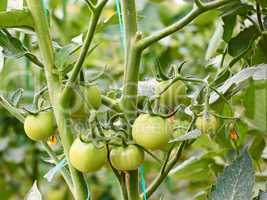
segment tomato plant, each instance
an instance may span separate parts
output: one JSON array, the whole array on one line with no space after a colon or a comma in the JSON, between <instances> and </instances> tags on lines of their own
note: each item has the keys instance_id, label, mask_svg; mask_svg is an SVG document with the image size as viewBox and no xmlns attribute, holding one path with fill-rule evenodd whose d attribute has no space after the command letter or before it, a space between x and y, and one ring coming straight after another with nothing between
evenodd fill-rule
<instances>
[{"instance_id":1,"label":"tomato plant","mask_svg":"<svg viewBox=\"0 0 267 200\"><path fill-rule=\"evenodd\" d=\"M5 199L41 199L41 193L52 194L50 198L83 200L88 199L112 199L125 200L154 199L200 199L221 200L232 199L241 200L262 199L266 192L263 186L266 179L266 115L266 76L267 64L266 51L267 41L266 33L267 27L266 0L193 0L134 0L128 1L124 0L46 1L27 0L21 1L1 0L0 7L0 166L0 177L1 197ZM53 190L63 188L59 193ZM2 112L3 108L10 113ZM43 177L49 181L42 181Z\"/></svg>"}]
</instances>

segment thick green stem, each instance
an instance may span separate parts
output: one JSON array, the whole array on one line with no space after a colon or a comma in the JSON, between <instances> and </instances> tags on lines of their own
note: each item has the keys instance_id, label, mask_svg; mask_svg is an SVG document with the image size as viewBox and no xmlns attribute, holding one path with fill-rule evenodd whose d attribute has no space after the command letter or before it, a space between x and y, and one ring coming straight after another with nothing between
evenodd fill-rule
<instances>
[{"instance_id":1,"label":"thick green stem","mask_svg":"<svg viewBox=\"0 0 267 200\"><path fill-rule=\"evenodd\" d=\"M128 193L128 199L131 200L140 200L139 193L139 189L138 184L139 186L138 170L133 170L135 171L129 171L126 176L127 189Z\"/></svg>"},{"instance_id":2,"label":"thick green stem","mask_svg":"<svg viewBox=\"0 0 267 200\"><path fill-rule=\"evenodd\" d=\"M135 119L137 111L137 93L139 70L141 56L141 52L135 48L136 39L137 33L137 28L136 11L135 0L121 0L124 26L125 54L125 64L124 83L122 103L125 114L129 121L133 121ZM135 171L130 171L127 175L126 181L128 194L128 200L139 200L139 187L138 174L138 170L133 170ZM128 127L129 135L132 128Z\"/></svg>"},{"instance_id":3,"label":"thick green stem","mask_svg":"<svg viewBox=\"0 0 267 200\"><path fill-rule=\"evenodd\" d=\"M125 51L126 61L129 54L129 48L131 45L131 41L134 37L137 31L137 24L136 11L135 0L130 1L126 0L121 0L122 7L122 11L124 26L124 35Z\"/></svg>"},{"instance_id":4,"label":"thick green stem","mask_svg":"<svg viewBox=\"0 0 267 200\"><path fill-rule=\"evenodd\" d=\"M141 56L141 52L136 50L135 47L132 47L129 56L128 62L126 66L125 76L125 80L123 90L123 108L124 112L129 120L131 121L136 117L137 111L137 99L138 79L140 62Z\"/></svg>"},{"instance_id":5,"label":"thick green stem","mask_svg":"<svg viewBox=\"0 0 267 200\"><path fill-rule=\"evenodd\" d=\"M60 93L61 89L58 78L53 72L54 64L54 58L51 39L45 14L44 15L44 10L41 4L41 1L31 0L27 0L27 4L31 12L34 22L41 54L44 63L45 69L45 73L48 86L49 95L51 103L53 107L55 116L57 123L64 151L69 167L71 174L73 185L74 185L75 197L76 200L84 200L88 198L88 190L87 185L82 173L75 170L71 165L69 161L69 155L68 157L69 150L73 140L73 135L71 131L70 127L68 123L68 119L61 110L58 101L58 94Z\"/></svg>"}]
</instances>

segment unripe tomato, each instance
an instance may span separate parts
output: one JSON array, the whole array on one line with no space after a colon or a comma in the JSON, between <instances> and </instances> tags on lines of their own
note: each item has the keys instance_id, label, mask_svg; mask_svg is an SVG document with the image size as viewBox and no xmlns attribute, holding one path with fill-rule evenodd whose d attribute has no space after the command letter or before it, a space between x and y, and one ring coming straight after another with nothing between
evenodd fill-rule
<instances>
[{"instance_id":1,"label":"unripe tomato","mask_svg":"<svg viewBox=\"0 0 267 200\"><path fill-rule=\"evenodd\" d=\"M75 139L75 140L71 146L69 153L69 157L71 165L78 170L84 173L97 171L98 170L104 165L107 160L107 149L105 145L101 146L102 147L97 147L92 143L87 143L83 142L79 137Z\"/></svg>"},{"instance_id":2,"label":"unripe tomato","mask_svg":"<svg viewBox=\"0 0 267 200\"><path fill-rule=\"evenodd\" d=\"M135 121L132 127L132 135L135 142L145 148L153 150L160 149L164 148L167 144L172 135L171 126L168 121L169 120L156 116L152 116L148 114L142 114L138 116L138 117Z\"/></svg>"},{"instance_id":3,"label":"unripe tomato","mask_svg":"<svg viewBox=\"0 0 267 200\"><path fill-rule=\"evenodd\" d=\"M217 118L214 116L210 114L207 117L207 119L204 115L200 117L198 117L195 124L197 129L201 130L203 134L204 133L215 133L218 128L219 124Z\"/></svg>"},{"instance_id":4,"label":"unripe tomato","mask_svg":"<svg viewBox=\"0 0 267 200\"><path fill-rule=\"evenodd\" d=\"M98 109L101 105L101 92L99 87L97 86L99 85L89 85L91 86L82 87L83 89L84 95L87 102L89 106L90 106L95 109Z\"/></svg>"},{"instance_id":5,"label":"unripe tomato","mask_svg":"<svg viewBox=\"0 0 267 200\"><path fill-rule=\"evenodd\" d=\"M113 147L110 153L110 160L113 167L119 170L124 171L136 170L142 164L144 160L144 153L141 149L134 145L129 145L125 147L121 146L121 147Z\"/></svg>"},{"instance_id":6,"label":"unripe tomato","mask_svg":"<svg viewBox=\"0 0 267 200\"><path fill-rule=\"evenodd\" d=\"M61 107L62 111L71 115L74 117L78 117L85 114L85 109L82 94L79 93L75 88L71 87L67 88L66 89L66 93L64 93L60 94L59 101L60 109Z\"/></svg>"},{"instance_id":7,"label":"unripe tomato","mask_svg":"<svg viewBox=\"0 0 267 200\"><path fill-rule=\"evenodd\" d=\"M36 115L30 115L26 117L24 124L24 129L27 136L31 139L36 141L43 140L47 139L48 137L53 135L55 132L56 128L56 124L53 112L41 112Z\"/></svg>"},{"instance_id":8,"label":"unripe tomato","mask_svg":"<svg viewBox=\"0 0 267 200\"><path fill-rule=\"evenodd\" d=\"M160 95L160 104L169 108L172 108L178 105L179 104L184 102L187 98L186 94L187 88L183 81L177 81L173 84L165 91ZM170 80L166 81L163 81L158 84L156 88L155 93L159 95L170 83L172 81Z\"/></svg>"}]
</instances>

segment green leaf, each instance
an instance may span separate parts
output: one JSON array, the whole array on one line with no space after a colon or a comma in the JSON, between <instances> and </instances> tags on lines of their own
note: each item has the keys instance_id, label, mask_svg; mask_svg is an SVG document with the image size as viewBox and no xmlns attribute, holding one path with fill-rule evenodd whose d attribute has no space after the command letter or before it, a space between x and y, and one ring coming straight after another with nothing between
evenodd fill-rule
<instances>
[{"instance_id":1,"label":"green leaf","mask_svg":"<svg viewBox=\"0 0 267 200\"><path fill-rule=\"evenodd\" d=\"M115 25L119 23L119 22L118 18L116 14L113 15L109 18L99 23L98 24L95 31L97 33L102 32L107 28L112 25Z\"/></svg>"},{"instance_id":2,"label":"green leaf","mask_svg":"<svg viewBox=\"0 0 267 200\"><path fill-rule=\"evenodd\" d=\"M258 136L255 136L251 145L249 148L249 153L253 160L259 160L261 157L263 151L265 147L265 142L264 138L260 135L256 135Z\"/></svg>"},{"instance_id":3,"label":"green leaf","mask_svg":"<svg viewBox=\"0 0 267 200\"><path fill-rule=\"evenodd\" d=\"M13 10L5 12L0 12L0 28L26 28L32 30L34 29L34 24L30 11L26 9L22 10Z\"/></svg>"},{"instance_id":4,"label":"green leaf","mask_svg":"<svg viewBox=\"0 0 267 200\"><path fill-rule=\"evenodd\" d=\"M198 138L201 134L201 131L197 129L193 130L184 135L180 136L179 136L176 138L170 141L169 143L175 143L173 142L183 141L190 140Z\"/></svg>"},{"instance_id":5,"label":"green leaf","mask_svg":"<svg viewBox=\"0 0 267 200\"><path fill-rule=\"evenodd\" d=\"M250 84L248 88L246 89L244 94L243 97L243 101L245 109L245 115L250 123L251 127L258 130L264 132L267 130L267 114L266 116L267 110L266 98L267 90L267 81L262 81L264 82L253 82L253 84ZM265 76L266 74L267 70L266 72L265 70Z\"/></svg>"},{"instance_id":6,"label":"green leaf","mask_svg":"<svg viewBox=\"0 0 267 200\"><path fill-rule=\"evenodd\" d=\"M26 51L21 42L17 39L11 36L8 32L4 32L4 31L0 29L0 46L4 47L3 48L3 52L6 57L10 57L17 58L22 57L26 52Z\"/></svg>"},{"instance_id":7,"label":"green leaf","mask_svg":"<svg viewBox=\"0 0 267 200\"><path fill-rule=\"evenodd\" d=\"M209 200L251 200L252 198L252 193L254 182L254 173L252 165L252 162L247 152L244 152L241 156L236 159L232 164L225 168L222 174L218 177L217 182L215 186L212 190L210 195Z\"/></svg>"},{"instance_id":8,"label":"green leaf","mask_svg":"<svg viewBox=\"0 0 267 200\"><path fill-rule=\"evenodd\" d=\"M237 86L243 82L250 79L250 78L253 80L266 80L267 78L267 64L262 64L258 65L247 68L244 69L239 72L225 81L223 85L216 89L222 94L224 94L229 90L235 86ZM210 96L209 103L211 104L217 101L220 97L217 93L213 92L212 92Z\"/></svg>"},{"instance_id":9,"label":"green leaf","mask_svg":"<svg viewBox=\"0 0 267 200\"><path fill-rule=\"evenodd\" d=\"M237 36L233 38L229 41L228 52L232 57L237 57L241 55L249 49L252 44L255 40L260 34L256 26L251 26L247 28L246 28L240 32Z\"/></svg>"},{"instance_id":10,"label":"green leaf","mask_svg":"<svg viewBox=\"0 0 267 200\"><path fill-rule=\"evenodd\" d=\"M15 106L15 108L18 104L23 94L24 90L21 88L18 89L11 94L10 100L11 104Z\"/></svg>"},{"instance_id":11,"label":"green leaf","mask_svg":"<svg viewBox=\"0 0 267 200\"><path fill-rule=\"evenodd\" d=\"M227 15L222 18L223 22L223 39L225 42L229 42L232 36L234 28L236 24L236 15Z\"/></svg>"},{"instance_id":12,"label":"green leaf","mask_svg":"<svg viewBox=\"0 0 267 200\"><path fill-rule=\"evenodd\" d=\"M207 50L205 55L205 59L208 60L213 56L214 56L214 55L216 51L219 47L222 41L223 28L222 25L221 21L218 21L214 32L209 42Z\"/></svg>"}]
</instances>

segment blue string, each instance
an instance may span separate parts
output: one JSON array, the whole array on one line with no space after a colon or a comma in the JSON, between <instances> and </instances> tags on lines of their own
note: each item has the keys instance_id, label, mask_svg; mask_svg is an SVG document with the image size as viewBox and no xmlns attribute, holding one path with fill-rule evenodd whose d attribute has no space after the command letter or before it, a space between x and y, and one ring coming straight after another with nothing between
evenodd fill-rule
<instances>
[{"instance_id":1,"label":"blue string","mask_svg":"<svg viewBox=\"0 0 267 200\"><path fill-rule=\"evenodd\" d=\"M125 43L124 32L124 27L123 29L124 24L122 16L121 11L120 1L118 0L116 0L116 9L119 20L120 32L120 37L121 43L124 49L125 49L126 44L125 46L126 41Z\"/></svg>"}]
</instances>

